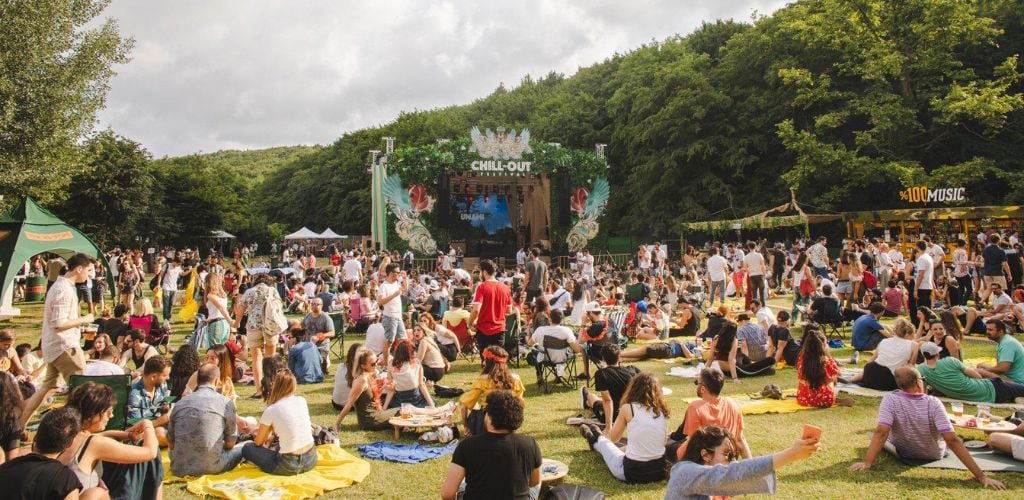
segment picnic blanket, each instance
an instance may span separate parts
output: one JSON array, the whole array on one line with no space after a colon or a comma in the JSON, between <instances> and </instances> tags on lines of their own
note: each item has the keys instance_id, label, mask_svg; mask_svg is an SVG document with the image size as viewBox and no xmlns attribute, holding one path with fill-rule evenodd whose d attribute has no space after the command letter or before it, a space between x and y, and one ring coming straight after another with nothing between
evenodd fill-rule
<instances>
[{"instance_id":1,"label":"picnic blanket","mask_svg":"<svg viewBox=\"0 0 1024 500\"><path fill-rule=\"evenodd\" d=\"M696 378L699 374L699 370L697 367L689 366L673 366L666 374L670 376L685 378Z\"/></svg>"},{"instance_id":2,"label":"picnic blanket","mask_svg":"<svg viewBox=\"0 0 1024 500\"><path fill-rule=\"evenodd\" d=\"M407 444L396 444L389 441L381 441L357 446L357 450L366 458L413 464L447 455L453 452L458 442L454 440L446 445L440 446L424 446L419 443Z\"/></svg>"},{"instance_id":3,"label":"picnic blanket","mask_svg":"<svg viewBox=\"0 0 1024 500\"><path fill-rule=\"evenodd\" d=\"M187 491L202 496L208 495L233 500L248 500L270 498L304 499L319 496L326 492L350 486L365 479L370 474L370 463L352 455L335 444L317 445L318 460L315 468L305 473L293 476L277 476L264 473L254 465L246 463L229 472L195 478L189 477L185 478L175 477L170 474L170 462L165 451L163 457L166 474L164 483L187 482Z\"/></svg>"},{"instance_id":4,"label":"picnic blanket","mask_svg":"<svg viewBox=\"0 0 1024 500\"><path fill-rule=\"evenodd\" d=\"M981 469L988 472L1024 472L1024 462L1017 461L1010 456L999 453L986 445L982 448L969 448L968 451L974 460ZM935 461L909 459L896 456L900 461L908 465L932 468L963 470L969 470L954 453L948 452L946 457Z\"/></svg>"},{"instance_id":5,"label":"picnic blanket","mask_svg":"<svg viewBox=\"0 0 1024 500\"><path fill-rule=\"evenodd\" d=\"M743 415L773 414L792 413L797 411L815 409L799 405L793 397L796 393L796 389L787 389L782 391L782 396L790 398L779 400L768 398L763 398L756 394L750 394L745 396L731 398L737 402ZM689 404L701 398L691 397L682 399Z\"/></svg>"},{"instance_id":6,"label":"picnic blanket","mask_svg":"<svg viewBox=\"0 0 1024 500\"><path fill-rule=\"evenodd\" d=\"M882 391L863 387L856 384L848 383L837 383L837 390L851 395L873 398L881 398L893 391ZM1024 405L1009 403L982 403L987 404L992 408L1019 410L1024 410ZM947 403L952 403L956 402L968 405L976 406L979 402L973 402L943 397L939 397L940 401Z\"/></svg>"}]
</instances>

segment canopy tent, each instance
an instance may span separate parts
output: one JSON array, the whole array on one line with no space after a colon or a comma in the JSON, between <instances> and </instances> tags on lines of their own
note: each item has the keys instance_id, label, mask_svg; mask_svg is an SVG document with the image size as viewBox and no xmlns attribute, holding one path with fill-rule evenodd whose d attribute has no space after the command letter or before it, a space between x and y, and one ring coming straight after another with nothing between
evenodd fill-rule
<instances>
[{"instance_id":1,"label":"canopy tent","mask_svg":"<svg viewBox=\"0 0 1024 500\"><path fill-rule=\"evenodd\" d=\"M301 229L284 237L284 239L289 240L295 240L318 239L322 237L318 234L305 227L302 227Z\"/></svg>"},{"instance_id":2,"label":"canopy tent","mask_svg":"<svg viewBox=\"0 0 1024 500\"><path fill-rule=\"evenodd\" d=\"M236 236L222 230L215 230L211 232L211 236L215 239L235 239Z\"/></svg>"},{"instance_id":3,"label":"canopy tent","mask_svg":"<svg viewBox=\"0 0 1024 500\"><path fill-rule=\"evenodd\" d=\"M806 214L795 200L795 194L791 189L791 201L787 203L747 217L736 219L682 223L683 231L691 231L718 234L732 230L760 230L790 227L803 227L805 233L809 233L808 225L841 219L841 214ZM790 211L795 211L795 214L783 215Z\"/></svg>"},{"instance_id":4,"label":"canopy tent","mask_svg":"<svg viewBox=\"0 0 1024 500\"><path fill-rule=\"evenodd\" d=\"M55 253L66 260L77 253L83 253L98 259L107 270L108 290L113 291L112 275L109 271L109 265L98 246L86 235L38 205L32 198L28 197L8 212L0 216L0 281L0 296L3 300L0 304L0 316L17 316L21 311L12 307L13 281L22 264L35 255L46 252Z\"/></svg>"},{"instance_id":5,"label":"canopy tent","mask_svg":"<svg viewBox=\"0 0 1024 500\"><path fill-rule=\"evenodd\" d=\"M319 235L319 238L324 239L345 239L347 236L340 235L334 232L331 228L327 228L324 232Z\"/></svg>"}]
</instances>

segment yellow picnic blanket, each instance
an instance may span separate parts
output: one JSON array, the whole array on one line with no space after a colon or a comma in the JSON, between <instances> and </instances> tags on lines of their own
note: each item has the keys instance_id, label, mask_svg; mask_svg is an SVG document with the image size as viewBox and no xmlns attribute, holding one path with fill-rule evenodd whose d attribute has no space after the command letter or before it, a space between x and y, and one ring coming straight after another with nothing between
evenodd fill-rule
<instances>
[{"instance_id":1,"label":"yellow picnic blanket","mask_svg":"<svg viewBox=\"0 0 1024 500\"><path fill-rule=\"evenodd\" d=\"M352 455L336 445L326 444L317 447L318 460L314 470L294 476L277 476L264 473L253 464L244 464L231 471L220 474L195 478L190 477L182 478L170 475L170 462L165 450L163 454L164 467L166 472L164 483L170 483L187 481L187 491L202 496L208 495L233 500L244 500L270 498L280 498L299 499L311 498L332 490L348 487L366 478L370 472L370 463Z\"/></svg>"},{"instance_id":2,"label":"yellow picnic blanket","mask_svg":"<svg viewBox=\"0 0 1024 500\"><path fill-rule=\"evenodd\" d=\"M963 364L968 367L975 367L979 364L986 364L990 366L993 366L997 364L997 361L995 357L976 357L974 358L968 358L963 360Z\"/></svg>"},{"instance_id":3,"label":"yellow picnic blanket","mask_svg":"<svg viewBox=\"0 0 1024 500\"><path fill-rule=\"evenodd\" d=\"M776 414L791 413L802 410L808 410L814 408L799 405L794 398L796 389L788 389L781 392L786 399L779 400L767 398L757 398L752 395L731 398L737 402L743 415L752 415L776 413ZM683 399L688 403L698 400L699 398L693 397Z\"/></svg>"}]
</instances>

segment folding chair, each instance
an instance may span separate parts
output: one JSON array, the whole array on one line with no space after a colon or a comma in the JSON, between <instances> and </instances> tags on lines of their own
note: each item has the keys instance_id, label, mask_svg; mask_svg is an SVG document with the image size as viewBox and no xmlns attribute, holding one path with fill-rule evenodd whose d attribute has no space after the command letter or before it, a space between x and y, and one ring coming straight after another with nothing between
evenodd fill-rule
<instances>
[{"instance_id":1,"label":"folding chair","mask_svg":"<svg viewBox=\"0 0 1024 500\"><path fill-rule=\"evenodd\" d=\"M334 327L334 336L331 340L329 348L329 352L335 355L339 360L343 361L346 355L344 343L344 335L348 328L347 320L343 311L328 313L328 315L331 319Z\"/></svg>"},{"instance_id":2,"label":"folding chair","mask_svg":"<svg viewBox=\"0 0 1024 500\"><path fill-rule=\"evenodd\" d=\"M469 331L468 322L464 320L454 325L449 324L445 321L443 325L455 334L461 347L459 354L458 352L459 357L473 363L476 352L476 346L473 338Z\"/></svg>"},{"instance_id":3,"label":"folding chair","mask_svg":"<svg viewBox=\"0 0 1024 500\"><path fill-rule=\"evenodd\" d=\"M122 430L128 428L127 413L128 398L130 391L130 376L126 374L124 375L88 376L80 375L72 375L68 381L69 391L88 382L92 382L111 387L115 393L117 401L113 409L113 415L109 420L105 430Z\"/></svg>"},{"instance_id":4,"label":"folding chair","mask_svg":"<svg viewBox=\"0 0 1024 500\"><path fill-rule=\"evenodd\" d=\"M626 309L617 309L614 311L609 313L607 320L609 323L608 333L612 335L616 342L620 347L624 347L628 341L628 337L623 333L628 313Z\"/></svg>"},{"instance_id":5,"label":"folding chair","mask_svg":"<svg viewBox=\"0 0 1024 500\"><path fill-rule=\"evenodd\" d=\"M521 341L520 337L521 331L519 319L516 315L506 315L505 322L506 327L505 332L505 345L503 346L513 359L516 367L520 367L521 352L520 347Z\"/></svg>"},{"instance_id":6,"label":"folding chair","mask_svg":"<svg viewBox=\"0 0 1024 500\"><path fill-rule=\"evenodd\" d=\"M549 374L554 376L556 380L561 380L563 384L574 389L577 387L576 374L576 357L567 340L548 336L544 336L542 343L543 360L537 362L541 368L540 383L545 393L549 393L549 386L546 380ZM563 367L563 375L558 374L559 367Z\"/></svg>"},{"instance_id":7,"label":"folding chair","mask_svg":"<svg viewBox=\"0 0 1024 500\"><path fill-rule=\"evenodd\" d=\"M842 314L841 307L838 301L828 301L835 306L830 306L814 319L817 324L822 327L823 334L824 332L827 338L845 338L842 331L845 325L845 319Z\"/></svg>"}]
</instances>

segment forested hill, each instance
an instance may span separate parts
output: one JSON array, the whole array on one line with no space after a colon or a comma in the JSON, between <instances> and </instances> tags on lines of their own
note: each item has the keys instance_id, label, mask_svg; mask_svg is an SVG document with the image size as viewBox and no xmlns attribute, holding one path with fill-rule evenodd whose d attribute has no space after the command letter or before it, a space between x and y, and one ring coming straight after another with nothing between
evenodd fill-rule
<instances>
[{"instance_id":1,"label":"forested hill","mask_svg":"<svg viewBox=\"0 0 1024 500\"><path fill-rule=\"evenodd\" d=\"M294 228L304 225L353 233L365 232L369 223L368 150L382 148L381 136L397 136L399 147L465 135L472 126L529 128L535 139L586 149L606 142L611 169L610 234L678 235L678 222L744 215L786 202L791 185L801 200L816 207L845 210L907 206L897 196L905 186L967 187L969 204L1021 202L1024 197L1024 117L1019 55L1024 49L1024 11L1015 0L800 0L750 25L728 21L705 24L695 32L618 54L567 77L553 73L538 79L527 76L514 89L498 88L493 94L466 105L406 113L382 127L346 134L333 144L270 173L256 197L266 218Z\"/></svg>"},{"instance_id":2,"label":"forested hill","mask_svg":"<svg viewBox=\"0 0 1024 500\"><path fill-rule=\"evenodd\" d=\"M223 150L211 153L202 153L195 155L203 158L213 167L217 169L226 169L243 174L256 181L261 181L269 173L284 165L295 161L302 156L317 152L324 146L280 146L263 149L243 150Z\"/></svg>"}]
</instances>

